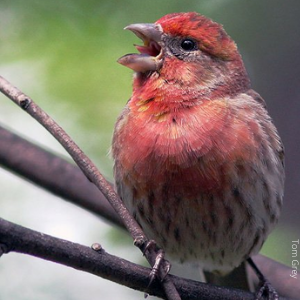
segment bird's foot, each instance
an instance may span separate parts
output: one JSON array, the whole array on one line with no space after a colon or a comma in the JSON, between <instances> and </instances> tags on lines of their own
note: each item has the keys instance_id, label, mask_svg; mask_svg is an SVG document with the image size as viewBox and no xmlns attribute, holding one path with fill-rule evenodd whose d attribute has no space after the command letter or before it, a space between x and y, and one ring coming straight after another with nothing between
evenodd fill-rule
<instances>
[{"instance_id":1,"label":"bird's foot","mask_svg":"<svg viewBox=\"0 0 300 300\"><path fill-rule=\"evenodd\" d=\"M159 278L160 281L163 281L169 272L171 267L169 261L165 260L164 256L164 252L163 250L159 250L155 259L155 262L149 275L150 279L149 286L151 285L153 281L157 278Z\"/></svg>"},{"instance_id":2,"label":"bird's foot","mask_svg":"<svg viewBox=\"0 0 300 300\"><path fill-rule=\"evenodd\" d=\"M267 281L263 281L256 295L256 300L265 300L263 299L272 300L278 300L279 298L278 294L272 285Z\"/></svg>"},{"instance_id":3,"label":"bird's foot","mask_svg":"<svg viewBox=\"0 0 300 300\"><path fill-rule=\"evenodd\" d=\"M165 260L164 256L164 252L162 249L158 249L156 242L153 240L149 240L151 241L148 241L145 247L143 252L144 256L147 251L155 250L156 254L155 260L151 271L149 275L150 280L149 283L149 287L153 282L154 280L158 279L162 282L166 276L169 272L171 267L169 261Z\"/></svg>"},{"instance_id":4,"label":"bird's foot","mask_svg":"<svg viewBox=\"0 0 300 300\"><path fill-rule=\"evenodd\" d=\"M256 294L256 300L266 300L264 299L271 300L278 300L279 298L278 294L273 286L271 285L258 268L252 259L253 258L248 258L247 260L250 265L259 278L260 286Z\"/></svg>"},{"instance_id":5,"label":"bird's foot","mask_svg":"<svg viewBox=\"0 0 300 300\"><path fill-rule=\"evenodd\" d=\"M156 242L153 240L148 240L145 246L143 252L144 257L145 255L145 254L148 250L150 253L152 249L153 250L156 251L158 248Z\"/></svg>"}]
</instances>

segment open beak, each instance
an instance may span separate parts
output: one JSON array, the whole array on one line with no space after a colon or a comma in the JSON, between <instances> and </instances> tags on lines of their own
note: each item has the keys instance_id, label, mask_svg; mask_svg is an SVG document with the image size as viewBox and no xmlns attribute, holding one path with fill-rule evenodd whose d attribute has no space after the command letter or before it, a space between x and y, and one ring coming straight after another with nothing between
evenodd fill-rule
<instances>
[{"instance_id":1,"label":"open beak","mask_svg":"<svg viewBox=\"0 0 300 300\"><path fill-rule=\"evenodd\" d=\"M160 69L162 65L162 50L161 43L162 29L160 25L147 23L141 23L139 24L132 24L124 28L131 31L144 42L144 45L135 45L136 49L141 53L139 54L129 54L125 55L118 59L118 62L123 65L130 68L135 71L143 73L149 71L155 71Z\"/></svg>"}]
</instances>

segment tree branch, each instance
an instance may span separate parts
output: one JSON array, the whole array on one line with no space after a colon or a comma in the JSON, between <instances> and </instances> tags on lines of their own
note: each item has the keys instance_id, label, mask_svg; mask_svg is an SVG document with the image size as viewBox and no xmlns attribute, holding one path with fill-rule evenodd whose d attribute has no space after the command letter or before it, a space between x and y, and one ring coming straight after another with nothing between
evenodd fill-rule
<instances>
[{"instance_id":1,"label":"tree branch","mask_svg":"<svg viewBox=\"0 0 300 300\"><path fill-rule=\"evenodd\" d=\"M69 163L65 160L23 139L1 127L0 128L0 164L6 168L29 180L55 194L92 212L123 228L122 222L102 193L90 182L88 181L79 168ZM300 289L299 278L295 280L290 280L291 269L265 257L259 255L254 258L263 272L272 283L279 293L288 297L292 297L296 298L300 293ZM0 244L0 254L6 247ZM33 255L43 258L41 254L37 253ZM0 76L0 85L3 90L2 81ZM149 283L149 279L147 275L147 284Z\"/></svg>"},{"instance_id":2,"label":"tree branch","mask_svg":"<svg viewBox=\"0 0 300 300\"><path fill-rule=\"evenodd\" d=\"M35 119L51 133L70 155L82 171L91 182L93 182L106 198L117 213L132 237L136 246L138 246L147 259L151 266L153 266L157 257L159 249L156 247L146 247L148 244L148 239L137 222L130 214L117 194L111 186L93 163L83 152L65 131L31 99L26 95L8 82L7 80L0 76L0 91L13 101L16 104L23 109ZM165 292L170 300L180 300L180 297L171 281L169 280L168 275L163 274L163 268L159 268L159 276L166 279L161 282ZM162 264L166 265L168 263L163 259Z\"/></svg>"},{"instance_id":3,"label":"tree branch","mask_svg":"<svg viewBox=\"0 0 300 300\"><path fill-rule=\"evenodd\" d=\"M78 167L26 140L0 126L0 164L7 169L56 195L72 203L76 204L124 229L124 227L117 215L101 192L87 179ZM270 281L279 293L279 294L296 299L300 293L300 278L294 280L290 277L291 269L275 261L261 255L257 255L253 258L261 270ZM251 280L257 280L257 276L251 272ZM219 281L213 281L222 285L224 280L221 282L219 277Z\"/></svg>"},{"instance_id":4,"label":"tree branch","mask_svg":"<svg viewBox=\"0 0 300 300\"><path fill-rule=\"evenodd\" d=\"M262 255L257 255L251 258L255 261L254 262L259 266L261 272L266 275L268 279L276 289L279 294L291 298L300 299L300 283L299 268L298 264L298 273L296 278L292 278L290 275L292 274L292 268L290 268L269 258ZM252 268L249 268L250 275L254 280L258 282L258 278L255 275Z\"/></svg>"},{"instance_id":5,"label":"tree branch","mask_svg":"<svg viewBox=\"0 0 300 300\"><path fill-rule=\"evenodd\" d=\"M54 154L24 139L4 128L0 126L0 163L3 167L40 187L45 189L51 193L56 195L89 211L124 229L124 226L121 220L103 194L97 188L93 183L91 183L77 166Z\"/></svg>"},{"instance_id":6,"label":"tree branch","mask_svg":"<svg viewBox=\"0 0 300 300\"><path fill-rule=\"evenodd\" d=\"M7 221L0 218L0 255L5 253L14 252L32 255L46 260L51 261L102 277L128 287L162 298L166 298L165 294L160 284L156 281L148 288L150 269L143 267L109 254L103 249L96 251L88 247L75 243L60 239L25 228ZM232 289L206 284L169 275L176 288L183 299L221 300L254 300L254 294L240 290ZM281 297L280 300L288 300Z\"/></svg>"}]
</instances>

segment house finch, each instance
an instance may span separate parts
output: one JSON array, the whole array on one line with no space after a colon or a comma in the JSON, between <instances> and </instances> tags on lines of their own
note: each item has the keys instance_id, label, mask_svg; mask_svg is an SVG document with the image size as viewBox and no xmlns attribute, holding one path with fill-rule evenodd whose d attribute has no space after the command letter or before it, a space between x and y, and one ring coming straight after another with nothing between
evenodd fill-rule
<instances>
[{"instance_id":1,"label":"house finch","mask_svg":"<svg viewBox=\"0 0 300 300\"><path fill-rule=\"evenodd\" d=\"M149 239L153 239L172 257L182 262L197 261L207 271L228 272L259 251L268 235L278 221L282 204L284 185L283 147L275 127L266 109L264 101L250 86L250 82L235 42L229 37L220 24L194 12L190 13L177 13L166 15L153 24L133 24L126 27L143 40L144 45L136 47L140 54L129 54L120 58L118 62L134 70L133 94L117 121L114 132L112 147L114 162L114 174L118 193Z\"/></svg>"}]
</instances>

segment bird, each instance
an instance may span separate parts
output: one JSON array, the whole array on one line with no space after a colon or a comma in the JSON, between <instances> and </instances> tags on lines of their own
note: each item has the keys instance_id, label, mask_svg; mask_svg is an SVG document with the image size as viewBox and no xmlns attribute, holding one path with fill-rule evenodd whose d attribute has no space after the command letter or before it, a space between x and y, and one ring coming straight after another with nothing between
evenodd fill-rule
<instances>
[{"instance_id":1,"label":"bird","mask_svg":"<svg viewBox=\"0 0 300 300\"><path fill-rule=\"evenodd\" d=\"M132 95L116 121L112 142L112 155L114 162L114 175L117 192L127 208L142 228L149 239L154 239L170 258L182 262L197 262L204 270L226 274L247 260L252 264L251 257L258 253L266 239L278 221L282 207L284 190L284 147L262 97L252 89L248 75L236 44L220 24L196 12L172 13L164 16L154 23L137 23L125 27L142 40L143 45L135 45L138 52L122 56L118 62L134 71ZM264 280L258 297L269 291L270 299L277 299L278 295ZM258 274L263 281L263 275Z\"/></svg>"}]
</instances>

